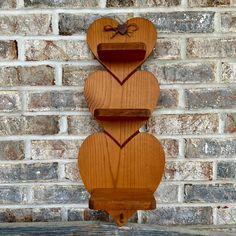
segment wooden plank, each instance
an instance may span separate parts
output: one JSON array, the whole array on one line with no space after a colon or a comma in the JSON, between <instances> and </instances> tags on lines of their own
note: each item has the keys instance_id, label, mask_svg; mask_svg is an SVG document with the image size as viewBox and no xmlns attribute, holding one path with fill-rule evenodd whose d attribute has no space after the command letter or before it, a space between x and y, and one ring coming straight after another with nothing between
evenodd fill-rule
<instances>
[{"instance_id":1,"label":"wooden plank","mask_svg":"<svg viewBox=\"0 0 236 236\"><path fill-rule=\"evenodd\" d=\"M127 120L138 119L145 119L145 120L149 118L151 114L151 111L148 109L108 109L103 108L99 109L95 109L94 112L94 117L99 120L118 120L123 119Z\"/></svg>"},{"instance_id":2,"label":"wooden plank","mask_svg":"<svg viewBox=\"0 0 236 236\"><path fill-rule=\"evenodd\" d=\"M97 50L99 58L102 61L115 61L113 62L120 61L128 61L126 62L133 61L137 61L144 60L146 52L146 47L144 43L140 42L133 42L129 43L102 43L98 45Z\"/></svg>"},{"instance_id":3,"label":"wooden plank","mask_svg":"<svg viewBox=\"0 0 236 236\"><path fill-rule=\"evenodd\" d=\"M146 210L155 209L156 207L156 203L155 199L153 195L153 192L148 189L142 188L144 189L135 189L125 188L127 189L122 188L116 189L118 188L109 188L105 189L94 189L91 194L91 197L89 201L89 207L92 209L101 210L105 209L114 210L135 210L139 209Z\"/></svg>"}]
</instances>

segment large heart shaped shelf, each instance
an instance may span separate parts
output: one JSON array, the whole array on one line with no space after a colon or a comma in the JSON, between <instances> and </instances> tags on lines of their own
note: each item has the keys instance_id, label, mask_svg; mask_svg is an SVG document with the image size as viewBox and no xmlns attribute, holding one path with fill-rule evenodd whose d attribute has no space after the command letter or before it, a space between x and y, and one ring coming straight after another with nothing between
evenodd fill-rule
<instances>
[{"instance_id":1,"label":"large heart shaped shelf","mask_svg":"<svg viewBox=\"0 0 236 236\"><path fill-rule=\"evenodd\" d=\"M116 20L109 18L105 18L99 19L93 22L90 26L87 32L87 41L89 46L91 50L95 56L117 80L121 83L126 80L128 76L130 76L133 72L138 67L145 61L152 51L155 45L157 37L156 29L152 23L146 19L137 17L138 18L133 18L127 21L127 25L137 25L137 30L129 34L125 34L123 35L118 33L114 36L114 31L105 31L104 28L108 26L114 28L115 28L120 24ZM117 63L106 61L100 61L98 54L98 45L102 43L138 43L140 42L144 43L146 47L146 52L145 56L143 60L132 61L128 62L115 62Z\"/></svg>"},{"instance_id":2,"label":"large heart shaped shelf","mask_svg":"<svg viewBox=\"0 0 236 236\"><path fill-rule=\"evenodd\" d=\"M92 189L111 188L127 188L138 189L147 188L154 193L161 180L164 169L164 163L165 161L163 148L158 140L153 136L147 133L139 133L122 148L119 147L109 136L102 132L99 132L89 136L83 143L79 152L78 162L80 173L86 188L91 193Z\"/></svg>"},{"instance_id":3,"label":"large heart shaped shelf","mask_svg":"<svg viewBox=\"0 0 236 236\"><path fill-rule=\"evenodd\" d=\"M89 108L92 114L94 114L94 110L102 108L111 109L119 108L120 109L148 109L152 112L156 106L160 91L158 82L152 73L145 71L137 71L122 85L115 80L108 72L104 71L97 71L89 75L85 82L85 89L84 94ZM132 121L126 120L108 121L110 120L102 121L100 119L99 123L104 127L105 131L109 133L118 143L122 144L142 126L147 119L137 119Z\"/></svg>"}]
</instances>

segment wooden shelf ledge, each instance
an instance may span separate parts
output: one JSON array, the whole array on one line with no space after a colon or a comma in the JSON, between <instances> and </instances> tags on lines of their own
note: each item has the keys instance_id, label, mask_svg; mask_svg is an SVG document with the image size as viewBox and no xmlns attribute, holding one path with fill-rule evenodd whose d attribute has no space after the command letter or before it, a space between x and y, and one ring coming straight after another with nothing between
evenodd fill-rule
<instances>
[{"instance_id":1,"label":"wooden shelf ledge","mask_svg":"<svg viewBox=\"0 0 236 236\"><path fill-rule=\"evenodd\" d=\"M102 108L100 109L95 109L94 112L94 117L99 120L117 120L138 119L147 119L150 117L151 113L152 112L148 109L106 109Z\"/></svg>"},{"instance_id":2,"label":"wooden shelf ledge","mask_svg":"<svg viewBox=\"0 0 236 236\"><path fill-rule=\"evenodd\" d=\"M155 209L156 207L156 202L152 192L148 189L130 189L126 188L122 189L114 188L110 188L112 189L94 189L91 194L91 196L89 202L89 209L102 210L144 210Z\"/></svg>"},{"instance_id":3,"label":"wooden shelf ledge","mask_svg":"<svg viewBox=\"0 0 236 236\"><path fill-rule=\"evenodd\" d=\"M97 47L97 52L100 60L105 61L122 61L120 62L129 61L139 61L144 60L146 52L146 46L144 43L140 42L134 42L126 43L128 42L124 43L100 43Z\"/></svg>"}]
</instances>

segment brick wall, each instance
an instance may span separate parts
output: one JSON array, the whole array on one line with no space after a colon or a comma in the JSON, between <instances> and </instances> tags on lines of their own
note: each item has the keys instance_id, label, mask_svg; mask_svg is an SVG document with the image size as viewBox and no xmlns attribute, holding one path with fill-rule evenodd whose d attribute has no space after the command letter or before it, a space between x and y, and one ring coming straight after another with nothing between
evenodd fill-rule
<instances>
[{"instance_id":1,"label":"brick wall","mask_svg":"<svg viewBox=\"0 0 236 236\"><path fill-rule=\"evenodd\" d=\"M146 126L147 131L157 136L164 144L167 160L165 174L162 182L156 194L158 207L155 211L140 212L131 219L135 222L162 224L236 224L236 88L236 0L134 0L130 1L112 0L0 0L0 218L0 222L33 221L110 220L107 214L86 210L88 195L83 186L76 165L76 156L81 143L86 136L100 129L89 113L83 96L83 83L88 73L101 67L88 50L85 39L85 32L90 23L101 16L110 16L123 20L135 16L141 16L149 19L159 28L159 35L156 47L150 57L141 68L154 72L161 84L161 97L156 110Z\"/></svg>"}]
</instances>

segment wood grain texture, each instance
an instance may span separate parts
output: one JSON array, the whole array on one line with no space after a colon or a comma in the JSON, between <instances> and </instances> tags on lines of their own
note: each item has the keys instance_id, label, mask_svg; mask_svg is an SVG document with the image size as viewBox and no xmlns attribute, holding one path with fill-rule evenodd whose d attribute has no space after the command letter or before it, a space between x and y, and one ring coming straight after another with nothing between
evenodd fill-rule
<instances>
[{"instance_id":1,"label":"wood grain texture","mask_svg":"<svg viewBox=\"0 0 236 236\"><path fill-rule=\"evenodd\" d=\"M148 189L133 189L127 188L121 189L123 188L116 189L118 188L113 188L111 189L94 189L91 194L91 197L89 201L89 206L91 209L102 210L100 209L121 210L125 209L128 210L135 210L139 209L142 210L146 210L155 209L156 205L156 202L152 192Z\"/></svg>"},{"instance_id":2,"label":"wood grain texture","mask_svg":"<svg viewBox=\"0 0 236 236\"><path fill-rule=\"evenodd\" d=\"M123 108L125 109L111 108L107 108L109 109L103 108L99 108L101 109L95 109L94 112L94 117L99 120L117 120L115 121L124 120L129 120L148 119L151 115L151 111L148 109L129 109Z\"/></svg>"},{"instance_id":3,"label":"wood grain texture","mask_svg":"<svg viewBox=\"0 0 236 236\"><path fill-rule=\"evenodd\" d=\"M145 71L137 71L122 85L116 80L106 71L97 71L89 75L85 82L84 93L89 109L94 116L94 110L103 108L106 109L147 109L152 112L156 106L158 98L159 98L160 90L158 82L154 75L152 73ZM129 119L125 120L97 120L104 128L115 140L121 144L123 143L141 127L145 122L148 119L146 118L129 121Z\"/></svg>"},{"instance_id":4,"label":"wood grain texture","mask_svg":"<svg viewBox=\"0 0 236 236\"><path fill-rule=\"evenodd\" d=\"M140 133L135 136L122 148L107 135L103 131L89 136L83 143L79 151L78 164L81 176L84 182L86 189L91 193L94 189L103 188L126 188L137 189L144 188L148 189L154 193L161 180L164 168L164 163L165 161L163 148L158 140L153 136L147 133Z\"/></svg>"},{"instance_id":5,"label":"wood grain texture","mask_svg":"<svg viewBox=\"0 0 236 236\"><path fill-rule=\"evenodd\" d=\"M157 37L156 29L152 23L146 19L138 17L137 18L133 18L127 21L127 24L134 24L138 26L138 30L129 35L131 36L118 34L112 38L115 32L109 31L105 31L104 28L105 26L109 25L112 27L117 27L119 23L115 20L111 18L102 18L95 21L91 24L87 32L87 41L89 46L91 50L95 56L106 68L115 77L121 82L125 80L129 76L145 61L152 51L155 45ZM127 63L127 61L116 62L110 61L104 61L99 59L98 53L97 49L99 44L104 43L136 43L141 42L146 45L146 52L144 60L131 61Z\"/></svg>"}]
</instances>

